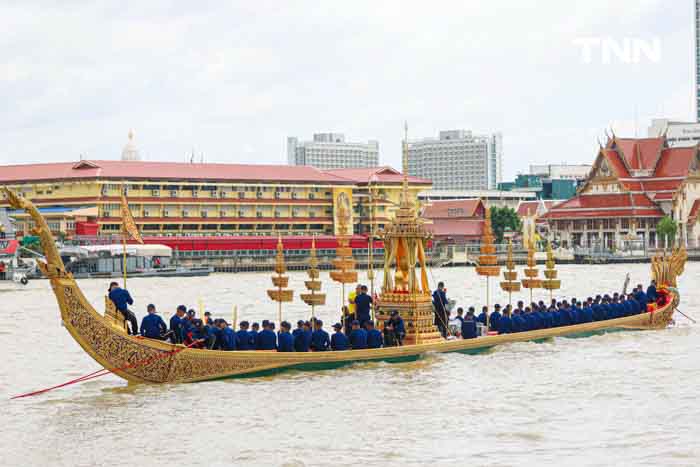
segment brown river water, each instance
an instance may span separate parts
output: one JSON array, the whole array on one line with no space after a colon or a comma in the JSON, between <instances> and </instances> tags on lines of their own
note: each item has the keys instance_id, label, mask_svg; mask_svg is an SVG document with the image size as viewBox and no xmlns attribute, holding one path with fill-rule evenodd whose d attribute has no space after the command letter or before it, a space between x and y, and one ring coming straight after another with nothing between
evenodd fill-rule
<instances>
[{"instance_id":1,"label":"brown river water","mask_svg":"<svg viewBox=\"0 0 700 467\"><path fill-rule=\"evenodd\" d=\"M8 401L13 395L58 384L99 369L60 325L59 313L47 281L36 280L23 287L0 283L0 297L4 318L0 323L3 357L0 366L0 398L4 401L0 425L0 466L96 466L100 465L167 466L272 465L301 466L351 465L622 466L699 466L700 458L700 327L677 315L677 325L662 331L624 331L583 338L557 338L546 342L505 345L479 355L429 355L417 362L396 364L368 363L322 372L289 372L271 377L164 386L129 385L113 375L26 399ZM241 320L276 319L276 306L268 301L265 291L271 285L268 274L255 273L180 279L162 278L129 280L139 318L151 301L163 312L172 312L180 302L196 309L199 298L214 314L230 320L232 306L237 303ZM648 281L649 265L615 265L607 266L561 266L562 295L579 297L620 290L626 272L632 273L632 284ZM434 270L435 280L445 280L450 298L456 298L461 307L484 302L484 280L465 267ZM681 311L700 321L700 263L689 263L681 280ZM318 313L328 325L336 321L341 289L322 274L329 304ZM84 280L79 283L88 298L101 311L107 280ZM293 321L308 315L307 307L295 295L295 302L285 307L284 318ZM304 273L293 273L291 283L298 293L303 288ZM493 299L504 304L508 297L498 291Z\"/></svg>"}]
</instances>

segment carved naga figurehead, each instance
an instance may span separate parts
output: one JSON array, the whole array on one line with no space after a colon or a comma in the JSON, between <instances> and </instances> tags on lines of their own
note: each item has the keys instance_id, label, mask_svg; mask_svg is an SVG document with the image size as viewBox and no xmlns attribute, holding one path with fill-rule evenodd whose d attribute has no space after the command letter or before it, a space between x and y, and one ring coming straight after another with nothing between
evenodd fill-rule
<instances>
[{"instance_id":1,"label":"carved naga figurehead","mask_svg":"<svg viewBox=\"0 0 700 467\"><path fill-rule=\"evenodd\" d=\"M44 218L39 212L32 202L16 193L12 190L6 187L2 187L1 190L5 195L11 207L15 209L23 209L31 216L35 226L32 230L32 233L38 236L46 259L46 263L38 262L39 266L43 273L49 278L64 277L68 276L50 230Z\"/></svg>"},{"instance_id":2,"label":"carved naga figurehead","mask_svg":"<svg viewBox=\"0 0 700 467\"><path fill-rule=\"evenodd\" d=\"M664 250L663 254L657 255L652 258L652 274L658 285L661 286L677 287L677 278L683 274L688 255L685 249L681 247L674 250L668 255Z\"/></svg>"}]
</instances>

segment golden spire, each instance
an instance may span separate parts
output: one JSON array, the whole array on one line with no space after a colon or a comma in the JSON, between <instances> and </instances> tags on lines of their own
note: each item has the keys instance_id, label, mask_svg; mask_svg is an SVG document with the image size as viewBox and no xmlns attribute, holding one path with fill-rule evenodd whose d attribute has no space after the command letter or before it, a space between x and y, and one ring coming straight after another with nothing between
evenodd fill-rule
<instances>
[{"instance_id":1,"label":"golden spire","mask_svg":"<svg viewBox=\"0 0 700 467\"><path fill-rule=\"evenodd\" d=\"M326 301L326 293L318 293L321 289L322 282L319 279L318 259L317 258L315 242L315 235L313 236L309 261L309 268L307 271L310 280L305 281L305 286L310 293L299 294L301 298L306 304L311 306L312 321L315 321L315 306L324 305Z\"/></svg>"},{"instance_id":2,"label":"golden spire","mask_svg":"<svg viewBox=\"0 0 700 467\"><path fill-rule=\"evenodd\" d=\"M544 272L546 279L542 281L542 288L550 291L550 299L554 298L553 297L553 290L558 290L561 286L561 281L557 277L557 271L555 268L555 261L553 252L551 242L548 242L547 249L547 255L546 268Z\"/></svg>"},{"instance_id":3,"label":"golden spire","mask_svg":"<svg viewBox=\"0 0 700 467\"><path fill-rule=\"evenodd\" d=\"M329 272L330 277L333 281L341 283L341 307L345 305L347 299L345 295L345 284L356 283L358 278L358 273L354 270L355 266L355 261L352 254L352 249L349 245L351 237L348 233L348 225L350 222L350 205L346 192L342 192L337 196L338 213L337 215L340 235L336 237L338 245L336 249L336 257L333 261L333 264L336 269ZM345 318L344 315L341 320Z\"/></svg>"},{"instance_id":4,"label":"golden spire","mask_svg":"<svg viewBox=\"0 0 700 467\"><path fill-rule=\"evenodd\" d=\"M283 245L280 234L278 237L277 251L275 263L275 273L277 274L272 276L272 282L276 289L271 289L267 290L268 296L274 301L278 302L278 325L281 325L282 319L282 302L291 302L293 299L293 290L284 288L288 287L289 277L285 275L286 269L284 258Z\"/></svg>"},{"instance_id":5,"label":"golden spire","mask_svg":"<svg viewBox=\"0 0 700 467\"><path fill-rule=\"evenodd\" d=\"M521 285L517 278L517 273L513 259L513 252L512 241L508 238L506 269L503 273L505 281L500 282L501 289L509 293L509 304L512 304L512 293L520 291Z\"/></svg>"},{"instance_id":6,"label":"golden spire","mask_svg":"<svg viewBox=\"0 0 700 467\"><path fill-rule=\"evenodd\" d=\"M535 256L535 240L534 217L528 215L525 218L523 224L523 238L527 248L527 265L528 267L524 269L524 274L527 278L521 279L522 287L530 289L530 300L532 303L533 295L533 289L540 288L542 287L542 280L537 278L538 272Z\"/></svg>"}]
</instances>

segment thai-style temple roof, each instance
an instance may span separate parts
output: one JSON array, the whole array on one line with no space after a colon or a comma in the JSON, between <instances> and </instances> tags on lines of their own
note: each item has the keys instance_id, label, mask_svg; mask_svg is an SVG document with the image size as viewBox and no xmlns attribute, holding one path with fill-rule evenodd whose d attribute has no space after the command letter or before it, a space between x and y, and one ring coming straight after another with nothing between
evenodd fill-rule
<instances>
[{"instance_id":1,"label":"thai-style temple roof","mask_svg":"<svg viewBox=\"0 0 700 467\"><path fill-rule=\"evenodd\" d=\"M676 197L684 181L691 175L699 175L700 153L697 147L669 147L665 136L653 138L620 138L613 136L599 152L591 172L576 196L571 199L553 206L544 217L548 219L568 219L602 217L660 217L664 215L660 203L671 201Z\"/></svg>"},{"instance_id":2,"label":"thai-style temple roof","mask_svg":"<svg viewBox=\"0 0 700 467\"><path fill-rule=\"evenodd\" d=\"M422 216L429 219L456 218L467 218L478 217L483 218L485 214L485 207L483 202L479 199L467 199L463 200L440 200L432 201L423 209Z\"/></svg>"}]
</instances>

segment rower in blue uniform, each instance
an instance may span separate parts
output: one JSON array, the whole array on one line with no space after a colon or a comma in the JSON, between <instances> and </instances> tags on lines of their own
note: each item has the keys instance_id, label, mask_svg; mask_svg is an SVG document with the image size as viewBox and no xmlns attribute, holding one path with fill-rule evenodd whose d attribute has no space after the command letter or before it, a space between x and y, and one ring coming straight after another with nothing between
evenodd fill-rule
<instances>
[{"instance_id":1,"label":"rower in blue uniform","mask_svg":"<svg viewBox=\"0 0 700 467\"><path fill-rule=\"evenodd\" d=\"M277 348L278 352L294 352L294 338L290 332L291 326L289 322L283 321L280 326L280 331L277 337L278 343Z\"/></svg>"},{"instance_id":2,"label":"rower in blue uniform","mask_svg":"<svg viewBox=\"0 0 700 467\"><path fill-rule=\"evenodd\" d=\"M253 345L252 338L248 330L249 326L249 321L241 321L239 324L239 331L236 332L236 346L237 350L250 350L254 349Z\"/></svg>"},{"instance_id":3,"label":"rower in blue uniform","mask_svg":"<svg viewBox=\"0 0 700 467\"><path fill-rule=\"evenodd\" d=\"M331 349L334 351L343 351L349 349L349 341L346 335L342 331L343 326L339 323L333 324L334 333L331 337Z\"/></svg>"},{"instance_id":4,"label":"rower in blue uniform","mask_svg":"<svg viewBox=\"0 0 700 467\"><path fill-rule=\"evenodd\" d=\"M231 351L236 350L236 334L229 326L225 319L220 319L218 322L218 326L220 330L218 345L218 349L226 351Z\"/></svg>"},{"instance_id":5,"label":"rower in blue uniform","mask_svg":"<svg viewBox=\"0 0 700 467\"><path fill-rule=\"evenodd\" d=\"M260 324L256 322L253 322L250 329L249 334L251 341L251 349L257 349L257 340L260 330Z\"/></svg>"},{"instance_id":6,"label":"rower in blue uniform","mask_svg":"<svg viewBox=\"0 0 700 467\"><path fill-rule=\"evenodd\" d=\"M111 282L108 289L108 297L114 304L116 308L123 316L125 320L129 322L131 327L130 334L135 335L139 334L139 330L136 316L132 311L128 309L128 305L133 305L134 301L127 290L119 287L117 282Z\"/></svg>"},{"instance_id":7,"label":"rower in blue uniform","mask_svg":"<svg viewBox=\"0 0 700 467\"><path fill-rule=\"evenodd\" d=\"M295 339L297 335L303 332L303 330L304 320L298 320L297 323L297 327L292 333L292 335Z\"/></svg>"},{"instance_id":8,"label":"rower in blue uniform","mask_svg":"<svg viewBox=\"0 0 700 467\"><path fill-rule=\"evenodd\" d=\"M314 330L312 334L311 345L311 349L314 351L328 351L330 347L330 338L327 332L323 328L323 324L322 320L316 319L314 325Z\"/></svg>"},{"instance_id":9,"label":"rower in blue uniform","mask_svg":"<svg viewBox=\"0 0 700 467\"><path fill-rule=\"evenodd\" d=\"M646 291L646 295L649 302L656 302L656 301L658 297L656 285L656 281L652 280Z\"/></svg>"},{"instance_id":10,"label":"rower in blue uniform","mask_svg":"<svg viewBox=\"0 0 700 467\"><path fill-rule=\"evenodd\" d=\"M601 321L606 319L605 311L601 302L602 298L598 295L591 306L593 313L593 317L594 321Z\"/></svg>"},{"instance_id":11,"label":"rower in blue uniform","mask_svg":"<svg viewBox=\"0 0 700 467\"><path fill-rule=\"evenodd\" d=\"M373 301L372 297L368 295L367 290L368 292L367 286L362 285L360 289L360 294L356 295L354 300L356 317L360 322L362 326L371 319L371 309Z\"/></svg>"},{"instance_id":12,"label":"rower in blue uniform","mask_svg":"<svg viewBox=\"0 0 700 467\"><path fill-rule=\"evenodd\" d=\"M270 322L267 320L263 320L263 329L258 334L256 340L256 350L275 350L277 346L276 336L274 332L271 328Z\"/></svg>"},{"instance_id":13,"label":"rower in blue uniform","mask_svg":"<svg viewBox=\"0 0 700 467\"><path fill-rule=\"evenodd\" d=\"M494 307L494 312L490 315L489 319L489 323L490 329L488 330L494 331L498 331L499 329L499 321L501 318L501 305L497 303Z\"/></svg>"},{"instance_id":14,"label":"rower in blue uniform","mask_svg":"<svg viewBox=\"0 0 700 467\"><path fill-rule=\"evenodd\" d=\"M482 306L482 310L481 312L476 319L476 321L481 323L485 326L487 321L488 311L488 307L486 306Z\"/></svg>"},{"instance_id":15,"label":"rower in blue uniform","mask_svg":"<svg viewBox=\"0 0 700 467\"><path fill-rule=\"evenodd\" d=\"M520 308L516 308L511 317L511 332L514 333L523 332L525 327L525 321L523 315L522 317L523 312Z\"/></svg>"},{"instance_id":16,"label":"rower in blue uniform","mask_svg":"<svg viewBox=\"0 0 700 467\"><path fill-rule=\"evenodd\" d=\"M390 320L392 325L394 329L394 334L398 345L401 346L406 335L406 331L404 322L397 310L393 310L390 315Z\"/></svg>"},{"instance_id":17,"label":"rower in blue uniform","mask_svg":"<svg viewBox=\"0 0 700 467\"><path fill-rule=\"evenodd\" d=\"M171 317L170 322L170 338L172 343L176 344L180 344L184 341L182 326L182 322L185 318L186 311L186 307L183 305L179 305L176 310L176 314Z\"/></svg>"},{"instance_id":18,"label":"rower in blue uniform","mask_svg":"<svg viewBox=\"0 0 700 467\"><path fill-rule=\"evenodd\" d=\"M584 323L588 323L593 321L593 312L592 307L593 299L590 297L588 297L581 311L581 317L580 322Z\"/></svg>"},{"instance_id":19,"label":"rower in blue uniform","mask_svg":"<svg viewBox=\"0 0 700 467\"><path fill-rule=\"evenodd\" d=\"M638 301L635 299L633 294L629 294L628 297L628 301L630 305L631 313L631 315L635 315L640 313L641 311L641 307Z\"/></svg>"},{"instance_id":20,"label":"rower in blue uniform","mask_svg":"<svg viewBox=\"0 0 700 467\"><path fill-rule=\"evenodd\" d=\"M637 291L635 294L635 299L639 302L641 306L642 312L646 312L647 308L647 304L649 301L649 299L647 295L644 291L641 284L640 283L637 287Z\"/></svg>"},{"instance_id":21,"label":"rower in blue uniform","mask_svg":"<svg viewBox=\"0 0 700 467\"><path fill-rule=\"evenodd\" d=\"M366 323L367 339L367 347L371 349L381 348L383 345L383 337L381 331L375 328L374 324L371 320Z\"/></svg>"},{"instance_id":22,"label":"rower in blue uniform","mask_svg":"<svg viewBox=\"0 0 700 467\"><path fill-rule=\"evenodd\" d=\"M307 320L303 324L303 328L301 332L297 333L294 339L294 347L296 352L308 352L310 349L312 337L311 325Z\"/></svg>"},{"instance_id":23,"label":"rower in blue uniform","mask_svg":"<svg viewBox=\"0 0 700 467\"><path fill-rule=\"evenodd\" d=\"M469 339L476 338L477 336L476 320L474 314L474 307L469 307L468 311L465 317L461 327L461 333L463 339Z\"/></svg>"},{"instance_id":24,"label":"rower in blue uniform","mask_svg":"<svg viewBox=\"0 0 700 467\"><path fill-rule=\"evenodd\" d=\"M164 336L167 331L167 326L161 317L156 314L156 308L154 304L149 304L147 307L147 315L142 320L140 331L141 335L148 338L155 339L164 340Z\"/></svg>"},{"instance_id":25,"label":"rower in blue uniform","mask_svg":"<svg viewBox=\"0 0 700 467\"><path fill-rule=\"evenodd\" d=\"M350 344L353 350L366 349L367 347L367 334L366 330L361 328L359 320L354 320L352 323L352 330L349 337Z\"/></svg>"},{"instance_id":26,"label":"rower in blue uniform","mask_svg":"<svg viewBox=\"0 0 700 467\"><path fill-rule=\"evenodd\" d=\"M503 314L498 321L498 327L497 329L499 334L507 334L512 332L512 323L510 305L507 305L505 309Z\"/></svg>"}]
</instances>

